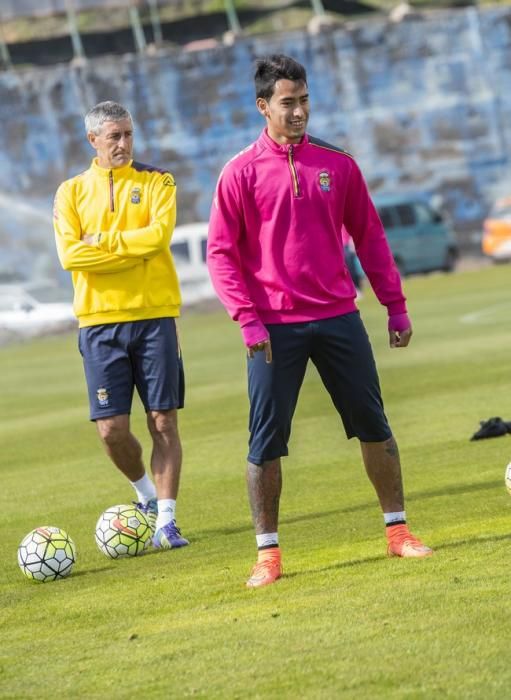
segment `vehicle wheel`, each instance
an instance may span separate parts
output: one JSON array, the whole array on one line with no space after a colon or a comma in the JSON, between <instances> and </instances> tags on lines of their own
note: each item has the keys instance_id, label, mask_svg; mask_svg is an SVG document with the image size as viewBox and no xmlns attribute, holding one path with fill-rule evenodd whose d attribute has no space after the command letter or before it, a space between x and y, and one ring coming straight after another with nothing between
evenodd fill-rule
<instances>
[{"instance_id":1,"label":"vehicle wheel","mask_svg":"<svg viewBox=\"0 0 511 700\"><path fill-rule=\"evenodd\" d=\"M452 272L455 268L458 256L455 250L449 249L446 253L443 270L447 272Z\"/></svg>"}]
</instances>

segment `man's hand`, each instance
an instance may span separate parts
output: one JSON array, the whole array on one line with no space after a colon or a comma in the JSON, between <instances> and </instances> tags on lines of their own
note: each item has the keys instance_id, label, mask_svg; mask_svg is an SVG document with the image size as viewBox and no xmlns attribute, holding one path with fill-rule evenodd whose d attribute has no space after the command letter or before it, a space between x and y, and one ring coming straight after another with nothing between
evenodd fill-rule
<instances>
[{"instance_id":1,"label":"man's hand","mask_svg":"<svg viewBox=\"0 0 511 700\"><path fill-rule=\"evenodd\" d=\"M254 358L256 352L264 351L266 358L266 363L272 363L272 352L270 339L256 343L256 344L248 347L247 353L249 358L252 359Z\"/></svg>"},{"instance_id":2,"label":"man's hand","mask_svg":"<svg viewBox=\"0 0 511 700\"><path fill-rule=\"evenodd\" d=\"M410 320L407 313L391 315L388 320L389 344L391 348L404 347L408 346L413 333Z\"/></svg>"},{"instance_id":3,"label":"man's hand","mask_svg":"<svg viewBox=\"0 0 511 700\"><path fill-rule=\"evenodd\" d=\"M241 331L244 344L247 349L248 358L253 359L256 352L264 351L266 356L266 363L272 363L272 353L270 340L268 332L264 325L257 319L249 322L241 327Z\"/></svg>"},{"instance_id":4,"label":"man's hand","mask_svg":"<svg viewBox=\"0 0 511 700\"><path fill-rule=\"evenodd\" d=\"M99 243L99 240L101 236L101 234L93 234L83 233L81 237L82 242L83 242L87 245L95 247L97 247Z\"/></svg>"},{"instance_id":5,"label":"man's hand","mask_svg":"<svg viewBox=\"0 0 511 700\"><path fill-rule=\"evenodd\" d=\"M389 344L391 348L402 347L407 347L411 339L413 331L411 327L410 327L402 331L395 331L389 330Z\"/></svg>"}]
</instances>

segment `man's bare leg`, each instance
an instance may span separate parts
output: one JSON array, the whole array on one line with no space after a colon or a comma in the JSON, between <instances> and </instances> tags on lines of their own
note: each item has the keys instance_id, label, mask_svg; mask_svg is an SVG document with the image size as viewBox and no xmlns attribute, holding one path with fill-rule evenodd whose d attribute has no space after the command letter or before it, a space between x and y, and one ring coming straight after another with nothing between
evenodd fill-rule
<instances>
[{"instance_id":1,"label":"man's bare leg","mask_svg":"<svg viewBox=\"0 0 511 700\"><path fill-rule=\"evenodd\" d=\"M366 471L375 489L383 512L386 513L404 511L404 500L401 468L398 448L395 439L392 437L382 442L360 442L361 450Z\"/></svg>"},{"instance_id":2,"label":"man's bare leg","mask_svg":"<svg viewBox=\"0 0 511 700\"><path fill-rule=\"evenodd\" d=\"M256 534L274 533L278 531L278 523L279 505L282 486L281 459L277 459L265 462L261 465L256 465L248 462L246 474L248 493L252 516Z\"/></svg>"},{"instance_id":3,"label":"man's bare leg","mask_svg":"<svg viewBox=\"0 0 511 700\"><path fill-rule=\"evenodd\" d=\"M182 448L178 430L177 409L163 411L147 411L147 423L153 442L153 447L151 457L151 469L155 482L158 498L158 512L153 539L154 546L164 549L184 547L190 543L181 534L175 523L176 515L176 501L179 489L182 460Z\"/></svg>"},{"instance_id":4,"label":"man's bare leg","mask_svg":"<svg viewBox=\"0 0 511 700\"><path fill-rule=\"evenodd\" d=\"M247 583L248 588L257 588L272 583L282 575L282 569L280 549L278 545L278 524L279 506L282 484L281 459L267 461L260 465L248 463L246 476L249 499L253 521L258 541L258 560ZM259 541L266 541L264 535L269 535L269 543L259 545Z\"/></svg>"},{"instance_id":5,"label":"man's bare leg","mask_svg":"<svg viewBox=\"0 0 511 700\"><path fill-rule=\"evenodd\" d=\"M96 420L96 427L107 454L118 469L132 482L138 481L144 476L145 470L142 458L142 447L130 430L130 418L127 414Z\"/></svg>"},{"instance_id":6,"label":"man's bare leg","mask_svg":"<svg viewBox=\"0 0 511 700\"><path fill-rule=\"evenodd\" d=\"M361 442L361 449L366 471L376 491L386 522L386 531L389 554L404 557L424 557L432 554L432 550L411 534L406 524L406 517L404 509L404 500L401 468L398 449L395 439L392 437L385 441L371 443Z\"/></svg>"},{"instance_id":7,"label":"man's bare leg","mask_svg":"<svg viewBox=\"0 0 511 700\"><path fill-rule=\"evenodd\" d=\"M165 411L148 411L147 416L147 423L153 442L153 448L151 458L151 469L154 479L158 496L158 499L177 499L179 487L182 462L182 448L178 430L177 409Z\"/></svg>"}]
</instances>

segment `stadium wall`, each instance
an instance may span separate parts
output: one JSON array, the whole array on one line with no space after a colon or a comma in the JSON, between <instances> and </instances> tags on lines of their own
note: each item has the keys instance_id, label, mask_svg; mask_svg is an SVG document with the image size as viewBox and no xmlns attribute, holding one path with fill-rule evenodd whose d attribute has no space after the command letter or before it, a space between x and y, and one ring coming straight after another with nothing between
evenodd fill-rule
<instances>
[{"instance_id":1,"label":"stadium wall","mask_svg":"<svg viewBox=\"0 0 511 700\"><path fill-rule=\"evenodd\" d=\"M312 108L309 132L347 149L357 158L374 193L416 190L442 195L444 209L452 219L463 248L477 245L481 222L496 191L505 183L511 186L511 8L478 11L474 8L421 15L395 24L381 18L324 30L316 35L304 31L237 40L233 45L201 50L166 49L147 56L133 55L102 57L80 65L65 64L5 72L0 77L0 245L3 269L23 269L27 275L35 268L55 267L50 218L51 199L59 182L86 168L92 154L84 137L82 115L93 104L104 99L116 99L131 109L136 125L136 158L171 169L179 186L178 223L207 219L216 178L225 160L256 138L263 124L255 108L252 82L253 60L258 55L283 51L303 62L308 69Z\"/></svg>"}]
</instances>

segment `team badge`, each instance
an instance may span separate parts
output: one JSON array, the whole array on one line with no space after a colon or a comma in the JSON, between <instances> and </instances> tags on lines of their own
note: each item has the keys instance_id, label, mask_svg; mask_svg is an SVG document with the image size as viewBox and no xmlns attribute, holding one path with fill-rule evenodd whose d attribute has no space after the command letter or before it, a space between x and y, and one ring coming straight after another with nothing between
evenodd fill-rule
<instances>
[{"instance_id":1,"label":"team badge","mask_svg":"<svg viewBox=\"0 0 511 700\"><path fill-rule=\"evenodd\" d=\"M330 176L328 172L326 171L321 171L319 174L319 185L322 191L329 192L330 190Z\"/></svg>"},{"instance_id":2,"label":"team badge","mask_svg":"<svg viewBox=\"0 0 511 700\"><path fill-rule=\"evenodd\" d=\"M100 407L105 407L109 406L109 394L106 388L100 387L97 391L97 396L98 402Z\"/></svg>"},{"instance_id":3,"label":"team badge","mask_svg":"<svg viewBox=\"0 0 511 700\"><path fill-rule=\"evenodd\" d=\"M131 192L131 203L138 204L140 203L141 199L141 189L138 187L134 187Z\"/></svg>"}]
</instances>

